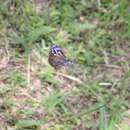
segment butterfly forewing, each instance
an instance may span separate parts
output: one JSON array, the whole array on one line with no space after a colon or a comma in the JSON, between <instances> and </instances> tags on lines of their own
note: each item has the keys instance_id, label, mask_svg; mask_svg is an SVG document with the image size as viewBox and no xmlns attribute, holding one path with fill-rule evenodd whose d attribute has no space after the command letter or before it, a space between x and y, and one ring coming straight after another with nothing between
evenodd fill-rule
<instances>
[{"instance_id":1,"label":"butterfly forewing","mask_svg":"<svg viewBox=\"0 0 130 130\"><path fill-rule=\"evenodd\" d=\"M48 60L51 66L52 65L55 69L56 67L56 69L66 65L67 60L66 59L64 54L62 50L58 45L54 44L53 43L50 49L49 56Z\"/></svg>"}]
</instances>

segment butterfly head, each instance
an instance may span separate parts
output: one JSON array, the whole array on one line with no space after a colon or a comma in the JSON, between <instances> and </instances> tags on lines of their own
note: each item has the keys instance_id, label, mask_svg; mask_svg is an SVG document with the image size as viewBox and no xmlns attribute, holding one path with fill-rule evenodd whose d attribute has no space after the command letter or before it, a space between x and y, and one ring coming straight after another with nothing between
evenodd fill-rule
<instances>
[{"instance_id":1,"label":"butterfly head","mask_svg":"<svg viewBox=\"0 0 130 130\"><path fill-rule=\"evenodd\" d=\"M50 50L52 54L58 54L61 50L59 46L55 44L52 44L51 46L51 50Z\"/></svg>"}]
</instances>

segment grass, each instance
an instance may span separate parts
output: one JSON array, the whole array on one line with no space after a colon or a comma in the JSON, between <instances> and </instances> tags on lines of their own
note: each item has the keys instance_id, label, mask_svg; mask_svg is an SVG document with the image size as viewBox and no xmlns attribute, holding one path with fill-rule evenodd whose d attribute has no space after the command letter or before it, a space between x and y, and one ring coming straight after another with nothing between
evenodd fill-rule
<instances>
[{"instance_id":1,"label":"grass","mask_svg":"<svg viewBox=\"0 0 130 130\"><path fill-rule=\"evenodd\" d=\"M17 130L113 130L117 129L126 130L130 129L129 123L129 111L130 105L129 97L130 70L129 51L130 53L129 37L130 31L129 2L122 0L118 1L116 0L110 1L112 0L83 0L79 1L69 0L43 1L39 4L38 0L34 1L20 0L2 0L0 3L0 83L0 130L6 130L10 129ZM57 43L63 50L68 59L73 60L73 66L56 71L48 64L48 53L52 41Z\"/></svg>"}]
</instances>

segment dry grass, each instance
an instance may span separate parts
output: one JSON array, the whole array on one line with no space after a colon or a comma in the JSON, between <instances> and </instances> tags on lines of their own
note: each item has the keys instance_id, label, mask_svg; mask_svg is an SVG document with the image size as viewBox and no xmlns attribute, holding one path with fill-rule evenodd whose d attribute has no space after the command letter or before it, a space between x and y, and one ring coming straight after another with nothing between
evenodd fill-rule
<instances>
[{"instance_id":1,"label":"dry grass","mask_svg":"<svg viewBox=\"0 0 130 130\"><path fill-rule=\"evenodd\" d=\"M0 38L0 116L0 130L25 130L78 130L92 130L96 129L105 130L125 130L129 129L129 114L124 115L125 111L129 111L130 103L129 88L130 78L130 63L129 30L129 17L126 16L127 4L122 2L112 1L89 1L85 2L81 1L63 1L59 2L51 1L47 2L47 8L38 5L40 1L33 3L23 0L25 1L3 1L0 6L1 7ZM55 71L48 63L48 55L50 44L51 44L50 39L53 40L62 47L67 57L74 61L73 66L72 66Z\"/></svg>"}]
</instances>

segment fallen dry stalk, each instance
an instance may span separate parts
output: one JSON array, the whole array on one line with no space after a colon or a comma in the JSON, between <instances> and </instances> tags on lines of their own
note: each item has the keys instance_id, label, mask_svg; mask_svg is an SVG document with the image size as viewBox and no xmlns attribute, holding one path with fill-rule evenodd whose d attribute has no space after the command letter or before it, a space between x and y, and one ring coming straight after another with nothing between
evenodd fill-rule
<instances>
[{"instance_id":1,"label":"fallen dry stalk","mask_svg":"<svg viewBox=\"0 0 130 130\"><path fill-rule=\"evenodd\" d=\"M83 83L82 82L79 78L74 77L70 75L65 74L57 72L56 74L60 76L62 76L68 79L78 83L79 84Z\"/></svg>"}]
</instances>

